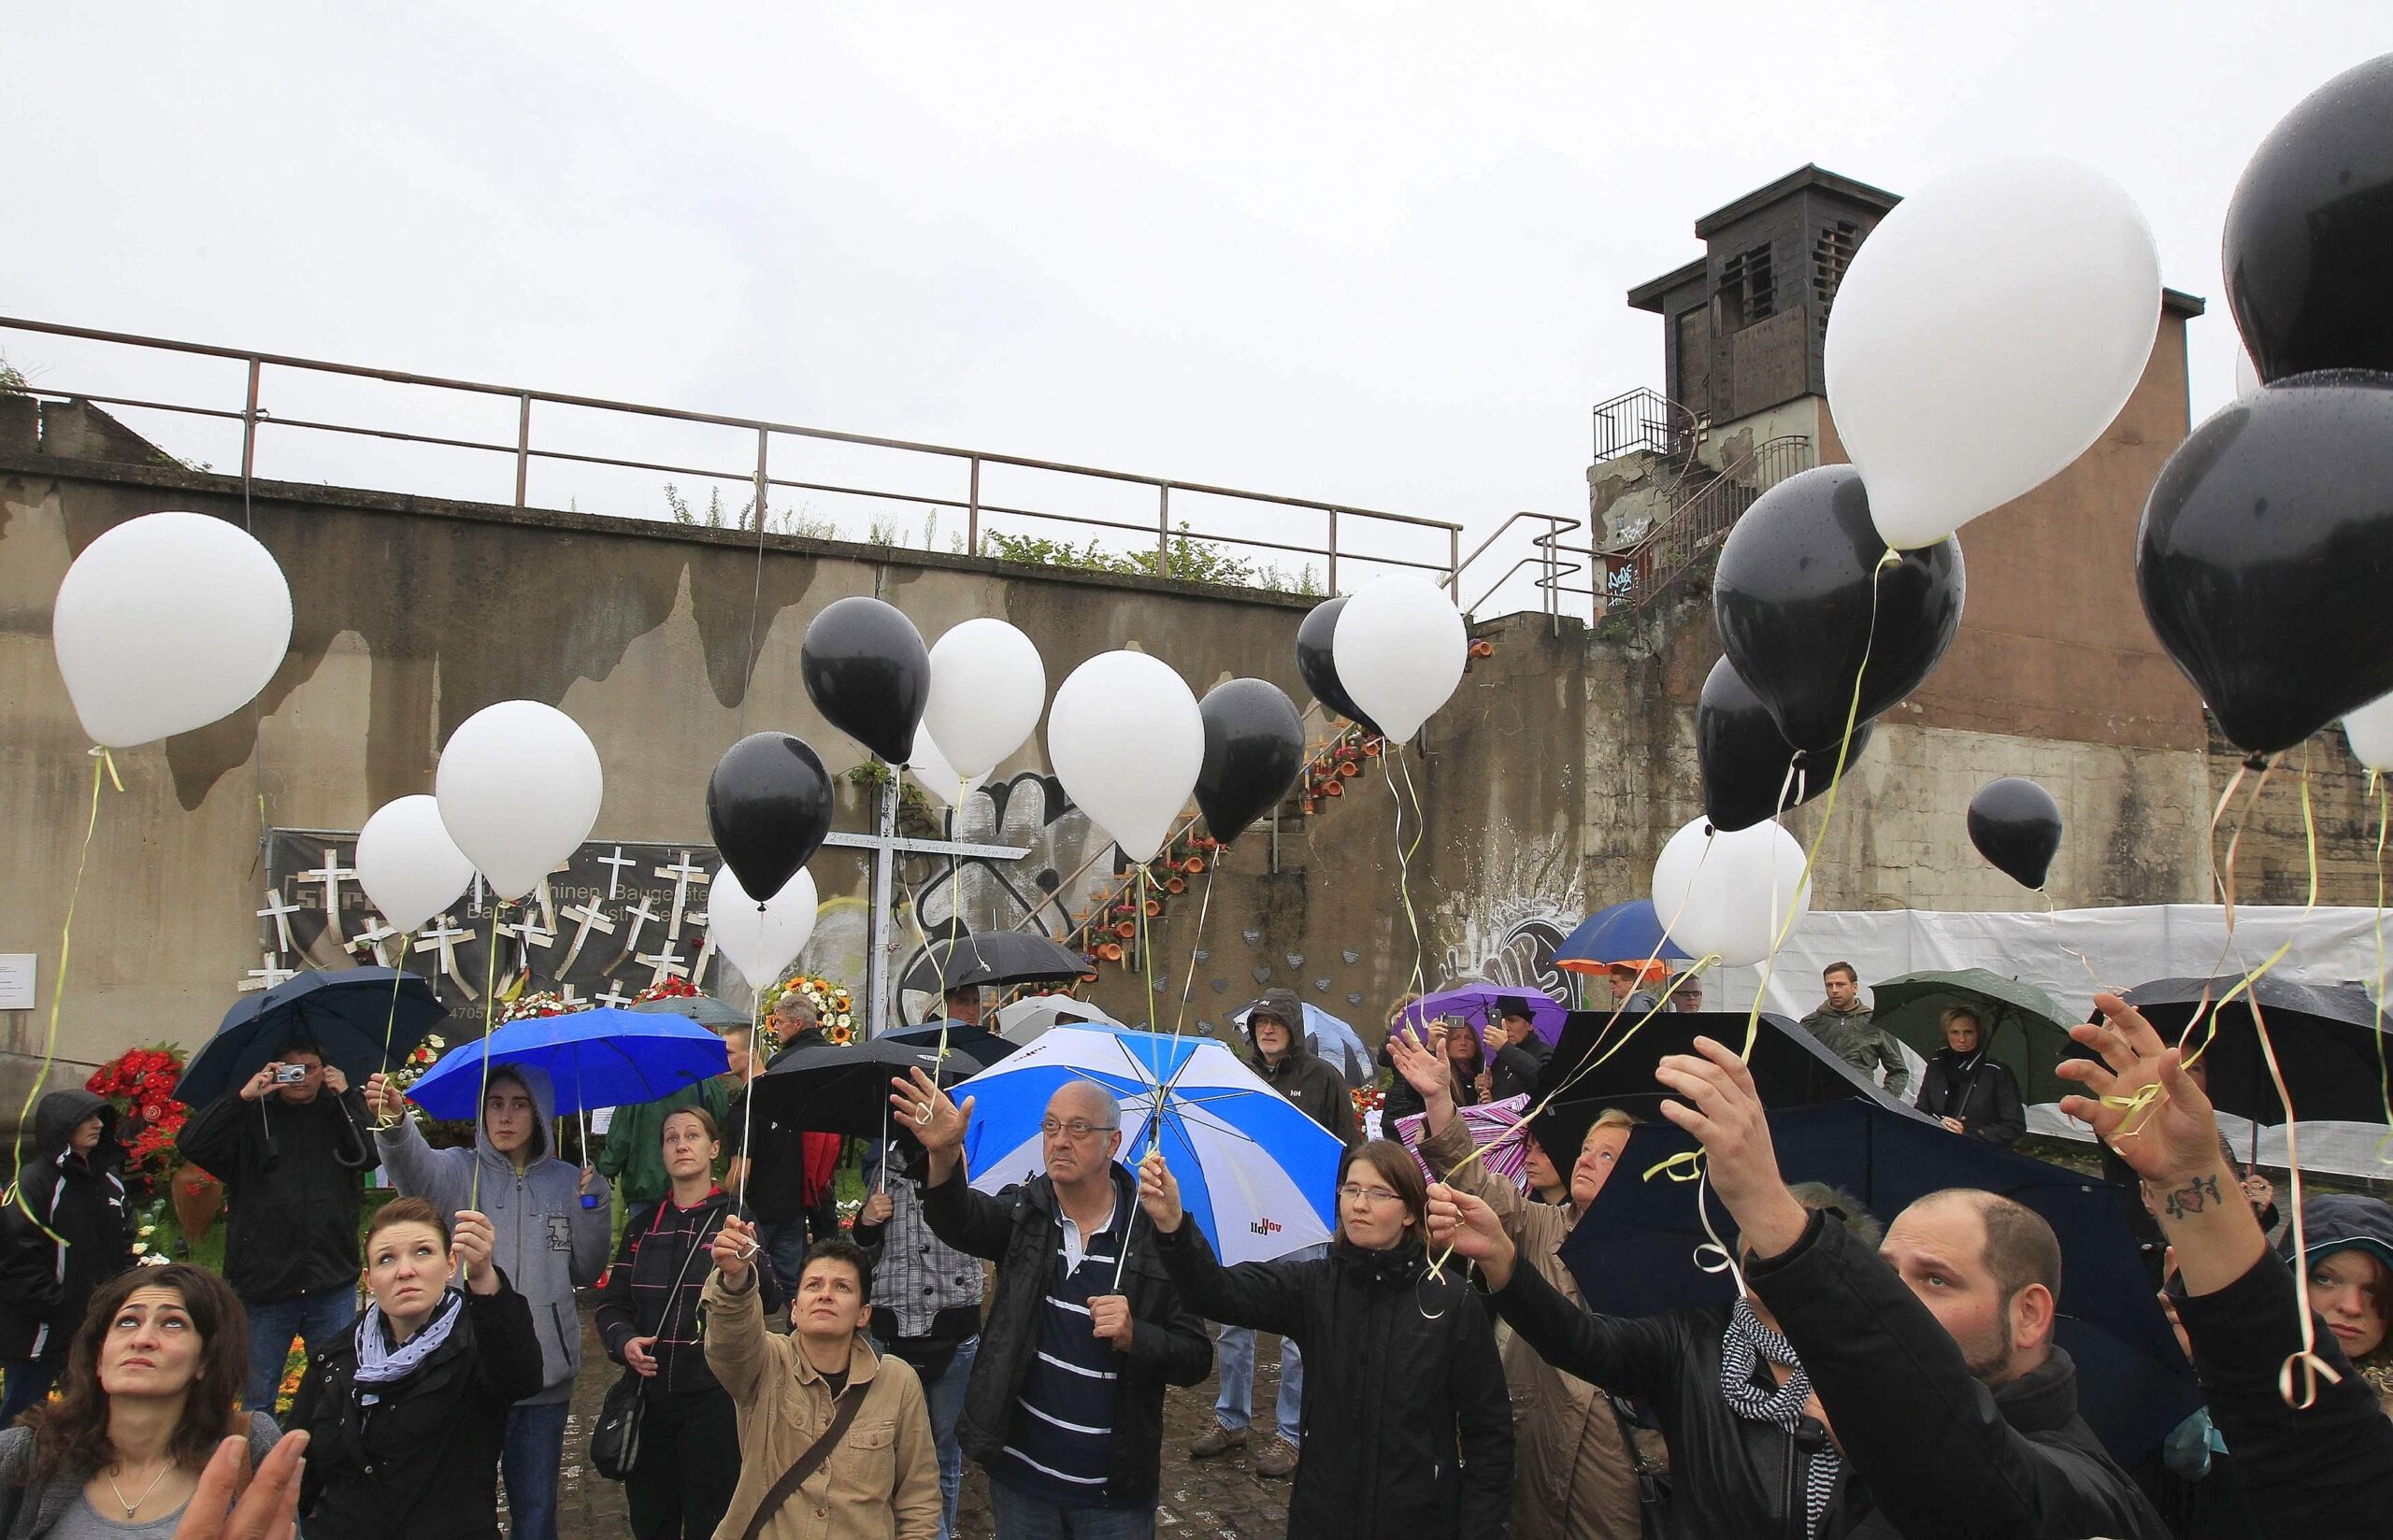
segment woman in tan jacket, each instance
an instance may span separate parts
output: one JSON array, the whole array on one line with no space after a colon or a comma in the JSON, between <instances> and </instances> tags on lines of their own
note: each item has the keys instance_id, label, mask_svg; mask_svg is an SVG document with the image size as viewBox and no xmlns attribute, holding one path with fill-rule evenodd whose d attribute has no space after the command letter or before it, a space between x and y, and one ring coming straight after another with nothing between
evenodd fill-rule
<instances>
[{"instance_id":1,"label":"woman in tan jacket","mask_svg":"<svg viewBox=\"0 0 2393 1540\"><path fill-rule=\"evenodd\" d=\"M714 1270L704 1290L707 1363L736 1404L742 1474L719 1535L724 1540L936 1540L942 1517L937 1455L920 1380L903 1360L876 1355L863 1331L870 1290L870 1260L851 1241L836 1236L810 1247L801 1265L787 1337L766 1332L755 1273L756 1246L752 1225L732 1216L713 1242ZM844 1432L799 1484L760 1518L760 1507L850 1403L854 1407Z\"/></svg>"},{"instance_id":2,"label":"woman in tan jacket","mask_svg":"<svg viewBox=\"0 0 2393 1540\"><path fill-rule=\"evenodd\" d=\"M1608 1393L1551 1365L1515 1334L1504 1333L1500 1354L1513 1405L1515 1443L1512 1533L1514 1540L1636 1540L1641 1532L1636 1458ZM1509 1180L1491 1175L1483 1161L1462 1165L1473 1148L1466 1126L1455 1111L1442 1028L1433 1027L1426 1047L1406 1034L1391 1034L1386 1049L1399 1075L1420 1093L1425 1104L1424 1138L1418 1152L1437 1178L1477 1197L1494 1209L1523 1258L1574 1303L1580 1299L1577 1283L1558 1255L1562 1242L1607 1179L1636 1119L1612 1109L1598 1116L1566 1173L1569 1202L1561 1207L1527 1200ZM1650 1452L1658 1463L1659 1439L1649 1436Z\"/></svg>"}]
</instances>

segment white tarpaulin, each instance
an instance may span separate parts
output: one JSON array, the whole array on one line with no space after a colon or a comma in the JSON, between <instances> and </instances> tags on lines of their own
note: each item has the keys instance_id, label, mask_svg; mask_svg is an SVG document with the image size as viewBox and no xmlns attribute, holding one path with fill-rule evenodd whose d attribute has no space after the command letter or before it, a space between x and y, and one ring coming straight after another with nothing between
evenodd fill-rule
<instances>
[{"instance_id":1,"label":"white tarpaulin","mask_svg":"<svg viewBox=\"0 0 2393 1540\"><path fill-rule=\"evenodd\" d=\"M1761 992L1767 1009L1798 1019L1822 1004L1821 970L1832 962L1849 962L1858 971L1865 994L1873 981L1914 972L1978 967L2039 986L2083 1020L2098 987L2126 987L2157 978L2243 974L2290 940L2292 946L2271 975L2311 983L2357 983L2377 998L2381 953L2378 913L2371 908L2238 905L2231 941L2221 905L2165 905L2036 912L1812 911L1798 920L1764 986L1760 967L1717 968L1710 993L1712 1008L1744 1008ZM2304 1169L2381 1178L2393 1177L2393 1165L2379 1162L2375 1148L2387 1131L2382 1126L2307 1122L2295 1125ZM2028 1109L2030 1133L2083 1139L2085 1132L2047 1104ZM2258 1138L2261 1164L2285 1164L2285 1130L2263 1129ZM2252 1148L2249 1123L2221 1119L2240 1156Z\"/></svg>"}]
</instances>

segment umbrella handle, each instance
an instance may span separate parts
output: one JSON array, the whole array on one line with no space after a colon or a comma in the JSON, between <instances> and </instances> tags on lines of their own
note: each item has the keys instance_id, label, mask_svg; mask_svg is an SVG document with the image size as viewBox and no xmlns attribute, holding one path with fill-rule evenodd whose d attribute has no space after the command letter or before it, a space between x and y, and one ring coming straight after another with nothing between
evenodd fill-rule
<instances>
[{"instance_id":1,"label":"umbrella handle","mask_svg":"<svg viewBox=\"0 0 2393 1540\"><path fill-rule=\"evenodd\" d=\"M580 1153L584 1166L593 1164L588 1148L589 1136L587 1109L578 1105L577 1111L580 1133ZM580 1205L585 1209L595 1209L600 1200L597 1194L585 1191L580 1194Z\"/></svg>"}]
</instances>

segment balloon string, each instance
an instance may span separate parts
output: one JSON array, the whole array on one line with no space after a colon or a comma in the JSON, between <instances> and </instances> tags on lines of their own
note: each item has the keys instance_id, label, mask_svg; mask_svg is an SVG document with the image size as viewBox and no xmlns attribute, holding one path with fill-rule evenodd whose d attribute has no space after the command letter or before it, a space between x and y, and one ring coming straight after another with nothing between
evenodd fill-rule
<instances>
[{"instance_id":1,"label":"balloon string","mask_svg":"<svg viewBox=\"0 0 2393 1540\"><path fill-rule=\"evenodd\" d=\"M2304 1179L2298 1150L2298 1116L2266 1022L2264 1011L2255 991L2248 1005L2270 1076L2284 1110L2297 1295L2296 1311L2300 1332L2301 1349L2287 1356L2280 1367L2279 1390L2281 1399L2295 1410L2306 1410L2316 1403L2322 1376L2329 1384L2339 1383L2342 1376L2316 1354L2315 1321L2310 1305L2310 1276L2302 1206ZM2300 772L2301 801L2307 861L2308 891L2303 919L2315 907L2319 879L2315 826L2310 793L2308 752L2306 744ZM2237 986L2238 991L2251 986L2291 949L2291 937ZM2257 1119L2254 1153L2257 1158Z\"/></svg>"},{"instance_id":2,"label":"balloon string","mask_svg":"<svg viewBox=\"0 0 2393 1540\"><path fill-rule=\"evenodd\" d=\"M95 746L88 752L94 759L93 793L75 875L71 884L61 934L61 948L42 1062L21 1111L14 1141L12 1172L21 1175L23 1168L23 1134L32 1119L32 1110L53 1066L71 946L72 926L96 827L104 780L122 793L123 788L107 747ZM0 1192L0 1210L12 1201L50 1241L62 1246L69 1243L33 1213L21 1190L17 1176L13 1175L5 1192Z\"/></svg>"},{"instance_id":3,"label":"balloon string","mask_svg":"<svg viewBox=\"0 0 2393 1540\"><path fill-rule=\"evenodd\" d=\"M394 1035L395 1011L404 968L394 967L386 1018L386 1025L380 1062L380 1070L387 1075L391 1069L390 1055ZM397 1126L399 1117L386 1111L377 1118L376 1132L386 1132ZM398 956L402 962L408 957L413 931L400 933Z\"/></svg>"},{"instance_id":4,"label":"balloon string","mask_svg":"<svg viewBox=\"0 0 2393 1540\"><path fill-rule=\"evenodd\" d=\"M2373 920L2373 932L2376 953L2376 987L2371 999L2382 1017L2386 974L2384 929L2386 899L2385 858L2387 835L2388 797L2380 774L2372 768L2367 787L2376 804L2378 824L2375 848L2376 903ZM2389 1087L2385 1039L2381 1020L2373 1037L2379 1063L2378 1086L2386 1107L2387 1125L2393 1125L2393 1087ZM2393 1131L2379 1139L2373 1155L2380 1163L2393 1163L2386 1151L2393 1143Z\"/></svg>"},{"instance_id":5,"label":"balloon string","mask_svg":"<svg viewBox=\"0 0 2393 1540\"><path fill-rule=\"evenodd\" d=\"M2274 761L2266 763L2247 796L2228 840L2224 863L2214 880L2222 896L2224 929L2221 950L2207 977L2218 977L2233 951L2241 838L2278 765ZM2260 968L2245 974L2226 994L2214 1001L2206 980L2201 1003L2179 1042L2181 1049L2199 1029L2202 1041L2185 1056L2187 1063L2199 1062L2215 1035L2217 1013L2245 991L2284 955L2291 944L2291 938ZM2222 818L2243 770L2239 769L2214 812L2212 835L2214 842L2217 820ZM2307 821L2307 775L2303 777L2303 798ZM2315 902L2314 852L2311 907Z\"/></svg>"},{"instance_id":6,"label":"balloon string","mask_svg":"<svg viewBox=\"0 0 2393 1540\"><path fill-rule=\"evenodd\" d=\"M481 1045L479 1090L475 1116L478 1122L486 1118L488 1087L491 1064L491 1037L495 1029L494 971L500 915L505 902L494 891L492 897L490 941L486 956L485 1005L485 1028ZM479 1211L479 1185L483 1162L478 1159L474 1162L468 1207Z\"/></svg>"},{"instance_id":7,"label":"balloon string","mask_svg":"<svg viewBox=\"0 0 2393 1540\"><path fill-rule=\"evenodd\" d=\"M753 1209L747 1203L753 1176L755 1157L752 1140L753 1102L758 1076L757 1062L763 1048L763 1012L761 996L752 990L752 1016L749 1041L749 1062L742 1088L741 1174L736 1197L742 1205ZM887 1097L883 1095L884 1121Z\"/></svg>"},{"instance_id":8,"label":"balloon string","mask_svg":"<svg viewBox=\"0 0 2393 1540\"><path fill-rule=\"evenodd\" d=\"M934 1063L934 1081L949 1052L949 1031L953 1019L947 1005L948 989L945 963L947 956L932 949L935 977L940 991L940 1030ZM960 892L961 857L951 854L951 927L962 926L970 931L962 915ZM955 817L968 792L968 778L959 774L958 794L950 811L950 826L953 831ZM970 932L973 936L975 963L983 963L977 932ZM921 934L920 916L916 916L917 932ZM948 951L953 952L954 940L952 936ZM893 851L893 867L896 860Z\"/></svg>"},{"instance_id":9,"label":"balloon string","mask_svg":"<svg viewBox=\"0 0 2393 1540\"><path fill-rule=\"evenodd\" d=\"M1195 938L1191 944L1186 979L1175 1017L1173 1034L1176 1038L1182 1034L1187 1007L1193 991L1194 978L1206 934L1211 891L1221 862L1227 856L1226 845L1216 848L1213 860L1207 865L1204 890L1201 896Z\"/></svg>"},{"instance_id":10,"label":"balloon string","mask_svg":"<svg viewBox=\"0 0 2393 1540\"><path fill-rule=\"evenodd\" d=\"M1388 742L1383 756L1383 771L1387 777L1395 813L1393 826L1395 845L1399 865L1399 893L1416 949L1407 990L1416 996L1426 991L1425 944L1409 887L1409 863L1411 855L1416 852L1426 831L1426 820L1422 818L1417 790L1412 792L1415 810L1415 834L1409 848L1403 835L1403 799L1397 787L1397 770L1402 768L1406 789L1412 790L1409 766L1402 763L1404 745L1399 742Z\"/></svg>"},{"instance_id":11,"label":"balloon string","mask_svg":"<svg viewBox=\"0 0 2393 1540\"><path fill-rule=\"evenodd\" d=\"M1158 991L1155 988L1153 946L1148 919L1148 906L1154 883L1151 866L1142 861L1137 868L1138 875L1133 883L1134 903L1140 963L1145 988L1145 1007L1148 1031L1154 1031L1154 1001Z\"/></svg>"}]
</instances>

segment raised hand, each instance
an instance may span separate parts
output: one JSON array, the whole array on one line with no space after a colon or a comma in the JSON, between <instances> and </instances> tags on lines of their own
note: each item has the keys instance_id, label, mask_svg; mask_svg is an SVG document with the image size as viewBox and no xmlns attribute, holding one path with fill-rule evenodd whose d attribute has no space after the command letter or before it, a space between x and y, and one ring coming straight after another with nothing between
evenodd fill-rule
<instances>
[{"instance_id":1,"label":"raised hand","mask_svg":"<svg viewBox=\"0 0 2393 1540\"><path fill-rule=\"evenodd\" d=\"M1163 1234L1176 1233L1185 1214L1176 1180L1169 1171L1160 1150L1153 1150L1140 1162L1139 1199L1157 1233Z\"/></svg>"},{"instance_id":2,"label":"raised hand","mask_svg":"<svg viewBox=\"0 0 2393 1540\"><path fill-rule=\"evenodd\" d=\"M730 1286L740 1287L750 1271L750 1258L754 1254L756 1243L752 1223L735 1215L728 1215L711 1242L710 1252L714 1267Z\"/></svg>"},{"instance_id":3,"label":"raised hand","mask_svg":"<svg viewBox=\"0 0 2393 1540\"><path fill-rule=\"evenodd\" d=\"M915 1135L926 1149L935 1153L960 1148L975 1100L967 1096L959 1108L923 1070L916 1068L892 1079L892 1117Z\"/></svg>"},{"instance_id":4,"label":"raised hand","mask_svg":"<svg viewBox=\"0 0 2393 1540\"><path fill-rule=\"evenodd\" d=\"M263 1066L239 1088L238 1094L243 1101L257 1102L276 1089L275 1074L280 1067L279 1062L271 1062Z\"/></svg>"},{"instance_id":5,"label":"raised hand","mask_svg":"<svg viewBox=\"0 0 2393 1540\"><path fill-rule=\"evenodd\" d=\"M337 1096L345 1094L350 1088L346 1074L337 1066L327 1062L322 1068L323 1084Z\"/></svg>"},{"instance_id":6,"label":"raised hand","mask_svg":"<svg viewBox=\"0 0 2393 1540\"><path fill-rule=\"evenodd\" d=\"M463 1269L468 1290L480 1296L498 1292L498 1278L491 1259L494 1242L494 1229L490 1220L479 1211L466 1210L456 1213L451 1225L451 1269Z\"/></svg>"},{"instance_id":7,"label":"raised hand","mask_svg":"<svg viewBox=\"0 0 2393 1540\"><path fill-rule=\"evenodd\" d=\"M405 1105L404 1094L390 1076L381 1072L368 1077L364 1088L364 1096L368 1107L385 1123L394 1125L404 1116Z\"/></svg>"},{"instance_id":8,"label":"raised hand","mask_svg":"<svg viewBox=\"0 0 2393 1540\"><path fill-rule=\"evenodd\" d=\"M1406 1028L1390 1034L1386 1043L1390 1060L1403 1080L1426 1101L1450 1092L1450 1074L1443 1056L1442 1034L1440 1029L1431 1028L1431 1043L1424 1045L1412 1028Z\"/></svg>"},{"instance_id":9,"label":"raised hand","mask_svg":"<svg viewBox=\"0 0 2393 1540\"><path fill-rule=\"evenodd\" d=\"M885 1223L894 1216L894 1202L885 1191L876 1191L865 1200L858 1218L859 1226L878 1226Z\"/></svg>"},{"instance_id":10,"label":"raised hand","mask_svg":"<svg viewBox=\"0 0 2393 1540\"><path fill-rule=\"evenodd\" d=\"M1437 1182L1428 1188L1428 1219L1429 1244L1479 1262L1491 1287L1499 1290L1509 1284L1516 1260L1516 1249L1492 1208L1474 1196Z\"/></svg>"},{"instance_id":11,"label":"raised hand","mask_svg":"<svg viewBox=\"0 0 2393 1540\"><path fill-rule=\"evenodd\" d=\"M248 1439L242 1435L222 1440L208 1462L174 1533L173 1540L293 1540L309 1432L301 1429L285 1433L242 1489L249 1464Z\"/></svg>"},{"instance_id":12,"label":"raised hand","mask_svg":"<svg viewBox=\"0 0 2393 1540\"><path fill-rule=\"evenodd\" d=\"M1656 1069L1655 1080L1676 1097L1660 1105L1664 1117L1703 1143L1709 1181L1737 1221L1745 1241L1761 1256L1778 1256L1798 1243L1809 1223L1809 1216L1787 1190L1777 1162L1765 1112L1747 1065L1731 1048L1707 1036L1694 1039L1695 1054L1664 1056Z\"/></svg>"}]
</instances>

